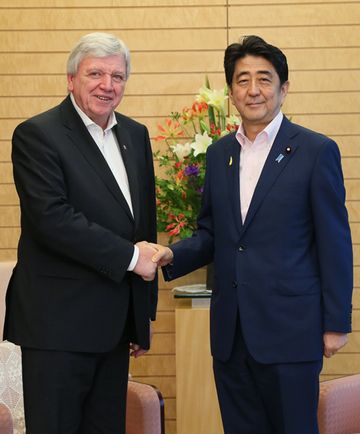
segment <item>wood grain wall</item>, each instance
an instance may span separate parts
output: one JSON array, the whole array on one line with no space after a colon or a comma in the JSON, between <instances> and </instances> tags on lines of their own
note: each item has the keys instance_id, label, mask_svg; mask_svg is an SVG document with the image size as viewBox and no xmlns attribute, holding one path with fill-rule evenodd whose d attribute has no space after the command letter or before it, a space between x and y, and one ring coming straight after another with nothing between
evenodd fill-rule
<instances>
[{"instance_id":1,"label":"wood grain wall","mask_svg":"<svg viewBox=\"0 0 360 434\"><path fill-rule=\"evenodd\" d=\"M207 73L214 88L224 85L222 62L225 46L246 34L257 34L283 49L289 60L291 88L284 109L294 121L331 136L338 142L341 150L347 193L347 200L353 235L355 263L354 332L346 349L330 361L326 361L323 379L358 372L360 364L360 168L360 2L355 0L340 1L330 0L101 0L1 0L0 7L0 260L15 259L19 231L19 217L18 200L13 184L10 152L12 131L19 122L58 103L66 95L65 67L68 51L80 36L91 31L109 31L121 37L131 49L133 70L120 111L148 125L152 138L156 133L156 125L169 113L191 103ZM161 281L158 321L156 322L153 348L149 355L132 363L131 370L135 377L159 386L165 396L167 434L175 434L175 386L174 303L168 285ZM201 269L193 276L182 279L180 283L205 279Z\"/></svg>"}]
</instances>

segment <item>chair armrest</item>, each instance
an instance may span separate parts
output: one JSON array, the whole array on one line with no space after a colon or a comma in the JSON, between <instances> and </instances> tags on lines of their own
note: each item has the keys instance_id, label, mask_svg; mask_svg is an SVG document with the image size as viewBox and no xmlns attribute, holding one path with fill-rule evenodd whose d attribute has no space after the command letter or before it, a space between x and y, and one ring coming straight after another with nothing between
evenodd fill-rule
<instances>
[{"instance_id":1,"label":"chair armrest","mask_svg":"<svg viewBox=\"0 0 360 434\"><path fill-rule=\"evenodd\" d=\"M13 423L11 413L9 409L5 404L1 403L0 404L0 434L13 434Z\"/></svg>"},{"instance_id":2,"label":"chair armrest","mask_svg":"<svg viewBox=\"0 0 360 434\"><path fill-rule=\"evenodd\" d=\"M360 413L359 409L360 395L360 374L358 374L321 382L320 385L320 395L318 411L318 418L320 434L345 433L356 433L360 432Z\"/></svg>"},{"instance_id":3,"label":"chair armrest","mask_svg":"<svg viewBox=\"0 0 360 434\"><path fill-rule=\"evenodd\" d=\"M127 402L126 417L126 434L165 434L164 419L164 402L160 391L153 386L133 381L129 381L128 384Z\"/></svg>"}]
</instances>

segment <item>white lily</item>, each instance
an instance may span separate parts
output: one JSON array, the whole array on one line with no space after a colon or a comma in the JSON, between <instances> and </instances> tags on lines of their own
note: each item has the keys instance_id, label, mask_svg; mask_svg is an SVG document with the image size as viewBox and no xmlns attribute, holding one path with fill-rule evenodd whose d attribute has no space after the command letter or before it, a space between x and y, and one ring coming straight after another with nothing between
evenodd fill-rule
<instances>
[{"instance_id":1,"label":"white lily","mask_svg":"<svg viewBox=\"0 0 360 434\"><path fill-rule=\"evenodd\" d=\"M200 154L205 153L208 147L212 142L212 138L208 136L208 134L206 131L202 134L196 134L195 136L195 140L191 145L191 147L194 151L194 155L195 157Z\"/></svg>"},{"instance_id":2,"label":"white lily","mask_svg":"<svg viewBox=\"0 0 360 434\"><path fill-rule=\"evenodd\" d=\"M199 102L205 102L209 105L213 107L217 110L223 113L225 112L225 103L228 98L226 85L222 90L210 89L204 86L199 89L199 93L195 99Z\"/></svg>"},{"instance_id":3,"label":"white lily","mask_svg":"<svg viewBox=\"0 0 360 434\"><path fill-rule=\"evenodd\" d=\"M181 161L191 153L192 148L191 143L187 143L183 144L178 143L175 145L171 146L171 148L173 152L177 157L180 161Z\"/></svg>"}]
</instances>

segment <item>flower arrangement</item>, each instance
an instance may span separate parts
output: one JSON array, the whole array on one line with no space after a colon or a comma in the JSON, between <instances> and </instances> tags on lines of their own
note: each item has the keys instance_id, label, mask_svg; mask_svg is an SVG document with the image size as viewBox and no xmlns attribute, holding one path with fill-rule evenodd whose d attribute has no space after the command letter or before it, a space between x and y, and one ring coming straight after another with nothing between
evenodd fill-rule
<instances>
[{"instance_id":1,"label":"flower arrangement","mask_svg":"<svg viewBox=\"0 0 360 434\"><path fill-rule=\"evenodd\" d=\"M235 116L228 117L226 113L228 95L226 86L220 90L211 89L208 79L206 78L205 85L201 87L192 106L183 108L181 112L172 112L162 125L157 125L160 133L154 140L165 142L166 150L163 155L159 151L154 153L154 157L159 159L160 167L165 167L165 178L156 177L158 231L167 233L170 244L174 237L185 238L192 235L196 228L196 220L200 209L205 173L205 156L208 146L230 132L236 130L239 124L239 119Z\"/></svg>"}]
</instances>

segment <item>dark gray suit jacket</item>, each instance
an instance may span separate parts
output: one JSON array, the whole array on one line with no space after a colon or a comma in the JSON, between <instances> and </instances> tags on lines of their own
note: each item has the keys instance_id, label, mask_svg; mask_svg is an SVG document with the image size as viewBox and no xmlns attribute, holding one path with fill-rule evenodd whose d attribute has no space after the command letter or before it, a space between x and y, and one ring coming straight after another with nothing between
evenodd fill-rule
<instances>
[{"instance_id":1,"label":"dark gray suit jacket","mask_svg":"<svg viewBox=\"0 0 360 434\"><path fill-rule=\"evenodd\" d=\"M21 204L21 234L18 250L18 261L8 288L4 338L25 347L71 351L102 352L114 348L121 337L130 305L134 324L132 340L145 348L149 348L149 318L155 319L157 296L157 282L148 283L127 269L133 254L134 243L141 240L156 241L156 215L153 165L148 131L144 126L125 116L115 113L118 124L114 128L128 175L134 213L133 217L123 195L98 147L67 97L60 105L19 125L14 132L12 156L15 182Z\"/></svg>"}]
</instances>

